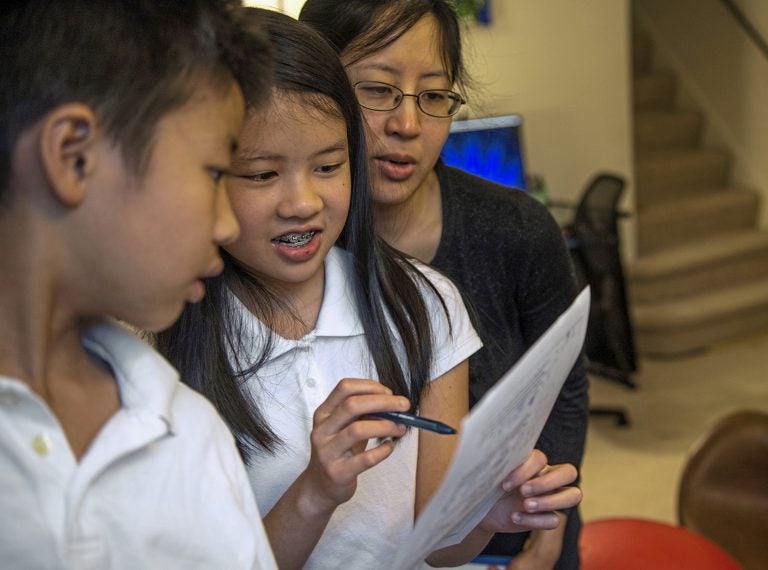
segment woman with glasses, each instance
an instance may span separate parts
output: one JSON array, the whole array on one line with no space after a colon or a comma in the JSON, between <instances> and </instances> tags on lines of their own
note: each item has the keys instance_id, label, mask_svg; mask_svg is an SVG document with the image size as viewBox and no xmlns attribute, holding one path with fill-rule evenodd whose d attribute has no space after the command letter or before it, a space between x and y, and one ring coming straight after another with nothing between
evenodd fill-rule
<instances>
[{"instance_id":1,"label":"woman with glasses","mask_svg":"<svg viewBox=\"0 0 768 570\"><path fill-rule=\"evenodd\" d=\"M557 225L545 208L525 193L500 186L444 164L438 159L454 116L465 101L467 77L462 59L460 25L449 0L347 0L341 5L335 0L306 0L299 18L314 26L334 44L344 64L366 119L377 233L396 248L443 271L458 284L475 310L477 329L485 346L470 358L470 404L474 404L503 375L570 304L576 293L569 257ZM569 375L537 446L545 452L551 463L581 464L588 415L587 380L580 362ZM535 567L577 568L580 520L577 509L568 510L562 542L563 527L536 537L526 555L546 558L533 560ZM496 534L485 553L511 556L521 551L526 538L521 534Z\"/></svg>"}]
</instances>

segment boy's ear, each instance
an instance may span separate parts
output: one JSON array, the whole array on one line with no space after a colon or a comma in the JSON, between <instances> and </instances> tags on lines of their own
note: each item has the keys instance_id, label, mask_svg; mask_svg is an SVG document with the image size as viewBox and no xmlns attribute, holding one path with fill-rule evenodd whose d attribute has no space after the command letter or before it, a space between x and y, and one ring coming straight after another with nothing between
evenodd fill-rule
<instances>
[{"instance_id":1,"label":"boy's ear","mask_svg":"<svg viewBox=\"0 0 768 570\"><path fill-rule=\"evenodd\" d=\"M97 154L96 149L99 137L97 117L89 106L79 103L69 103L57 107L45 117L42 127L40 142L41 160L52 190L58 199L66 206L76 206L84 199L87 187L85 183L95 166Z\"/></svg>"}]
</instances>

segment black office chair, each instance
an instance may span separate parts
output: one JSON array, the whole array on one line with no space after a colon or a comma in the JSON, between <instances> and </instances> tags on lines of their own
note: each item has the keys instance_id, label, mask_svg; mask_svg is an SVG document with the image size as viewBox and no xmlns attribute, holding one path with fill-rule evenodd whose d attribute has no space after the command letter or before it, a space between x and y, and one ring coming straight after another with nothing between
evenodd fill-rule
<instances>
[{"instance_id":1,"label":"black office chair","mask_svg":"<svg viewBox=\"0 0 768 570\"><path fill-rule=\"evenodd\" d=\"M591 301L590 314L584 348L587 372L617 381L630 388L637 388L632 376L637 369L633 331L629 313L624 276L619 247L618 218L624 215L616 208L625 188L624 178L612 174L599 173L589 182L577 206L571 223L563 229L572 256L577 281L580 286L591 285ZM629 425L626 409L595 407L590 410L591 415L606 415L614 417L619 425ZM564 207L562 203L552 203L552 207Z\"/></svg>"}]
</instances>

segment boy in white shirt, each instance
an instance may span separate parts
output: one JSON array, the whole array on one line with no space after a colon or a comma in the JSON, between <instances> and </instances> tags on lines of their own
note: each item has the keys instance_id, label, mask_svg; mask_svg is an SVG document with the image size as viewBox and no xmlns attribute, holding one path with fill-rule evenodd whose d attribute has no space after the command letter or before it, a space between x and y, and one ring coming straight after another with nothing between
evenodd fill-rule
<instances>
[{"instance_id":1,"label":"boy in white shirt","mask_svg":"<svg viewBox=\"0 0 768 570\"><path fill-rule=\"evenodd\" d=\"M0 565L4 568L275 568L275 564L244 469L229 432L208 401L180 383L171 365L111 319L153 332L171 325L187 302L198 302L205 293L204 279L222 270L217 246L235 239L239 231L222 184L243 119L244 100L238 83L268 78L268 50L262 36L240 23L230 2L133 0L45 2L29 0L4 4L0 27L3 76L0 87L0 374ZM238 78L239 62L246 57L263 61L264 77Z\"/></svg>"}]
</instances>

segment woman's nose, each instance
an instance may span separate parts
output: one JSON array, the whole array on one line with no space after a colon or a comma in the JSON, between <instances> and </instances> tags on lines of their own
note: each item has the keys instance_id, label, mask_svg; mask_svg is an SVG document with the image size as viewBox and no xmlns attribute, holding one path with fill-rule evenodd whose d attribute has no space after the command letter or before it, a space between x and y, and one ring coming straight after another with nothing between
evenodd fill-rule
<instances>
[{"instance_id":1,"label":"woman's nose","mask_svg":"<svg viewBox=\"0 0 768 570\"><path fill-rule=\"evenodd\" d=\"M407 138L411 138L420 135L421 126L422 112L418 106L418 100L416 96L405 95L402 99L398 107L388 112L388 116L385 123L385 130L387 135L398 135Z\"/></svg>"}]
</instances>

